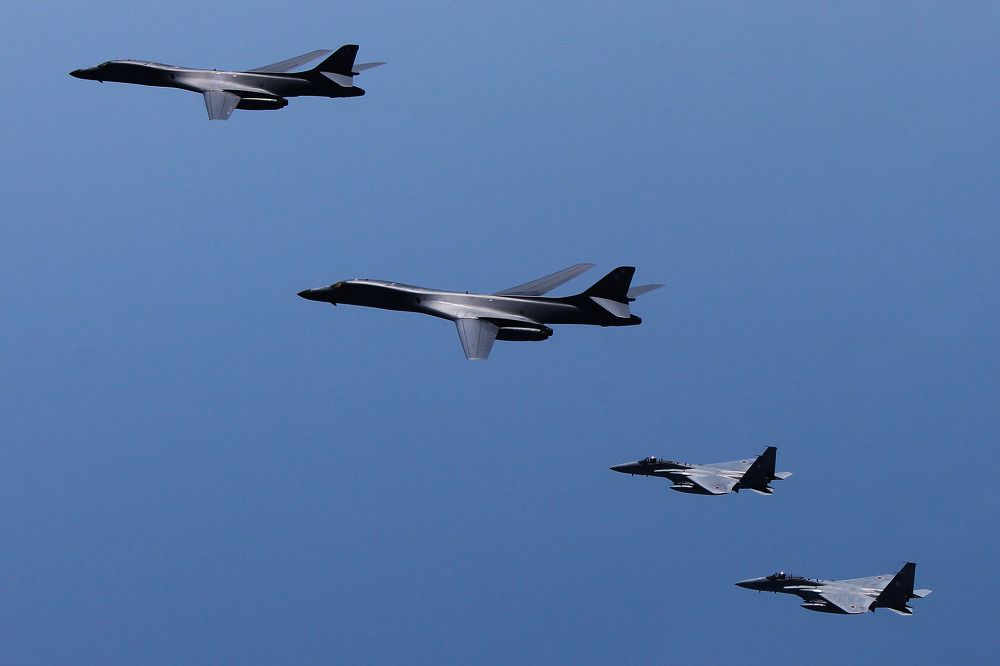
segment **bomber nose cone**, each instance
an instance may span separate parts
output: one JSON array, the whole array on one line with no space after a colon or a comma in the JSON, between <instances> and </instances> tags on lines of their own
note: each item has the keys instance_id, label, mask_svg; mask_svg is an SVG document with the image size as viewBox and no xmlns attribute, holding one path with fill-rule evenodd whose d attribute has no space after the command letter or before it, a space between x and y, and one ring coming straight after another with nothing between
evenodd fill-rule
<instances>
[{"instance_id":1,"label":"bomber nose cone","mask_svg":"<svg viewBox=\"0 0 1000 666\"><path fill-rule=\"evenodd\" d=\"M335 292L329 287L321 287L319 288L307 289L300 292L296 295L305 299L318 302L335 303L335 299L331 297Z\"/></svg>"}]
</instances>

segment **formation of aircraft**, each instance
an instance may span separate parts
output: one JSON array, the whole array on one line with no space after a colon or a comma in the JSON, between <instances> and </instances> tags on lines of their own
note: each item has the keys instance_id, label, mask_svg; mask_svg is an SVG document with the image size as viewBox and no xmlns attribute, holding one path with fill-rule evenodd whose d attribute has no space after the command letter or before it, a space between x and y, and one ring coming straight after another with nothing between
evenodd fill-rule
<instances>
[{"instance_id":1,"label":"formation of aircraft","mask_svg":"<svg viewBox=\"0 0 1000 666\"><path fill-rule=\"evenodd\" d=\"M899 614L910 615L913 609L907 604L910 599L926 597L932 591L924 589L914 590L915 563L907 562L897 573L854 579L828 581L812 579L781 572L769 576L741 581L734 584L741 587L754 590L798 595L804 602L801 607L811 611L844 614L858 614L882 608L887 608Z\"/></svg>"},{"instance_id":2,"label":"formation of aircraft","mask_svg":"<svg viewBox=\"0 0 1000 666\"><path fill-rule=\"evenodd\" d=\"M745 489L762 494L772 494L771 481L790 477L790 472L775 472L776 447L771 446L755 458L722 463L704 464L683 463L651 457L635 462L612 466L611 470L623 473L664 478L672 482L671 490L687 493L710 495L721 495Z\"/></svg>"},{"instance_id":3,"label":"formation of aircraft","mask_svg":"<svg viewBox=\"0 0 1000 666\"><path fill-rule=\"evenodd\" d=\"M595 266L582 263L521 285L491 294L443 291L378 280L354 279L299 292L301 298L333 304L346 304L420 313L454 321L467 359L487 359L495 340L539 341L552 336L552 324L577 324L607 326L629 326L641 324L641 319L630 312L629 304L639 296L664 285L630 286L635 268L619 266L582 293L557 299L543 295ZM202 93L210 120L227 120L235 109L270 110L286 107L289 96L354 97L364 95L364 91L354 85L353 77L384 62L354 64L359 46L346 44L335 52L320 50L247 71L223 71L186 68L146 61L116 60L71 72L75 78L177 88ZM826 581L781 573L735 583L742 588L799 595L804 602L801 607L818 612L858 614L884 607L906 616L912 613L909 600L927 596L931 590L914 590L915 563L907 562L897 573L857 579ZM689 464L652 457L611 467L616 472L668 479L673 490L691 494L721 495L746 489L763 494L772 494L771 481L789 478L790 472L775 472L776 447L770 446L757 458L714 464ZM307 71L291 72L326 55L319 65Z\"/></svg>"},{"instance_id":4,"label":"formation of aircraft","mask_svg":"<svg viewBox=\"0 0 1000 666\"><path fill-rule=\"evenodd\" d=\"M171 87L202 93L210 120L227 120L235 109L270 110L283 108L288 102L286 98L299 96L342 97L355 97L363 95L365 91L353 85L353 77L363 71L386 63L380 62L355 64L358 45L344 45L314 68L301 72L290 71L331 53L331 50L318 50L286 60L246 71L222 71L186 68L152 62L132 60L112 60L90 68L73 70L70 75L81 79L118 82L150 86Z\"/></svg>"},{"instance_id":5,"label":"formation of aircraft","mask_svg":"<svg viewBox=\"0 0 1000 666\"><path fill-rule=\"evenodd\" d=\"M629 304L638 296L663 286L659 284L630 287L635 268L625 266L617 268L582 293L562 298L541 297L547 292L592 268L595 264L581 263L533 281L491 294L475 294L437 290L381 280L355 279L338 282L330 286L303 290L297 294L304 299L333 304L347 304L419 313L454 321L467 359L487 359L495 340L538 341L547 339L553 332L548 324L577 324L607 326L629 326L641 324L641 318L630 313Z\"/></svg>"}]
</instances>

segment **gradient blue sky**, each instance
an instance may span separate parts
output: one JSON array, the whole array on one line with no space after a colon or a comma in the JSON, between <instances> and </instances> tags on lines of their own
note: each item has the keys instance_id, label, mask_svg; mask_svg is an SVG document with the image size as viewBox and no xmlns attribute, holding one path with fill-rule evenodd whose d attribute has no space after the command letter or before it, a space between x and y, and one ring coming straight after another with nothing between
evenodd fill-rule
<instances>
[{"instance_id":1,"label":"gradient blue sky","mask_svg":"<svg viewBox=\"0 0 1000 666\"><path fill-rule=\"evenodd\" d=\"M6 64L0 187L3 205L0 503L0 662L13 663L430 663L798 662L969 663L997 658L997 446L1000 439L1000 131L1000 6L983 2L318 3L97 2L53 2L7 8L0 49ZM629 330L563 326L545 343L498 343L487 363L466 362L452 324L413 315L306 303L295 292L356 276L460 290L499 291L583 260L599 267L554 293L578 292L616 265L637 265L636 281L667 283L634 306L645 323ZM228 122L209 122L195 93L75 80L67 72L117 57L240 70L344 43L361 44L359 59L390 62L358 78L368 95L350 100L294 99L280 112L236 112ZM908 619L886 612L851 618L807 613L792 598L753 594L731 583L779 569L830 579L892 572L908 559L917 562L917 585L935 590ZM776 444L779 468L795 472L772 496L689 497L668 491L666 482L615 475L608 466L650 455L711 463L755 454Z\"/></svg>"}]
</instances>

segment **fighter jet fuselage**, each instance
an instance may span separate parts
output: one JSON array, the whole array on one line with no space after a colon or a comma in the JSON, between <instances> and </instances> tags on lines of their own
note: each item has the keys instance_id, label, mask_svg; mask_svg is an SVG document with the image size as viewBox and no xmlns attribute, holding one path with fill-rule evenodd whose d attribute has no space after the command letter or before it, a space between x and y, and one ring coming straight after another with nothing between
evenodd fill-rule
<instances>
[{"instance_id":1,"label":"fighter jet fuselage","mask_svg":"<svg viewBox=\"0 0 1000 666\"><path fill-rule=\"evenodd\" d=\"M762 592L784 593L798 595L803 601L802 607L811 611L840 614L858 614L884 607L904 615L912 614L912 608L907 604L912 599L925 597L932 591L924 589L914 590L915 563L907 562L896 574L887 574L856 579L838 580L820 580L779 572L763 577L736 582L737 586Z\"/></svg>"},{"instance_id":2,"label":"fighter jet fuselage","mask_svg":"<svg viewBox=\"0 0 1000 666\"><path fill-rule=\"evenodd\" d=\"M792 474L788 472L775 472L776 447L767 447L764 453L757 457L724 463L698 464L683 463L651 457L635 462L616 465L609 469L620 473L665 478L673 483L671 489L683 493L707 495L721 495L746 489L762 494L771 494L772 490L769 484L773 481L787 478Z\"/></svg>"}]
</instances>

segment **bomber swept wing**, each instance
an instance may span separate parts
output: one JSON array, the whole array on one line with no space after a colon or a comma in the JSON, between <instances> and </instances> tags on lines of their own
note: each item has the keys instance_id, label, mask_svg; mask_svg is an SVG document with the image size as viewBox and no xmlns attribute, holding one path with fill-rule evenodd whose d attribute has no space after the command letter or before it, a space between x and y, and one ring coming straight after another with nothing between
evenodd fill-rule
<instances>
[{"instance_id":1,"label":"bomber swept wing","mask_svg":"<svg viewBox=\"0 0 1000 666\"><path fill-rule=\"evenodd\" d=\"M272 73L285 73L297 67L301 66L333 52L332 50L320 49L292 58L268 65L249 70L249 72Z\"/></svg>"},{"instance_id":2,"label":"bomber swept wing","mask_svg":"<svg viewBox=\"0 0 1000 666\"><path fill-rule=\"evenodd\" d=\"M580 263L544 277L496 293L496 295L527 296L540 296L591 269L596 264L588 263Z\"/></svg>"}]
</instances>

